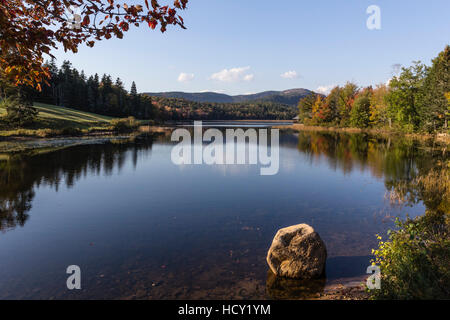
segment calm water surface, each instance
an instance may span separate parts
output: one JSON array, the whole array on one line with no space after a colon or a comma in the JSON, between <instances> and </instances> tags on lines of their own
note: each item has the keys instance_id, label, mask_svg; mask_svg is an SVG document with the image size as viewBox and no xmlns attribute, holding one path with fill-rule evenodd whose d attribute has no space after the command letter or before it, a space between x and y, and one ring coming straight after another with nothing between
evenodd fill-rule
<instances>
[{"instance_id":1,"label":"calm water surface","mask_svg":"<svg viewBox=\"0 0 450 320\"><path fill-rule=\"evenodd\" d=\"M425 165L436 155L431 151L424 151L414 142L394 141L358 135L285 132L280 135L280 169L278 175L261 177L258 165L175 166L171 161L170 154L174 144L170 142L170 135L144 135L125 141L113 140L107 143L77 146L40 154L14 154L0 159L0 299L26 298L33 299L61 298L66 299L114 298L147 299L261 299L283 297L283 287L270 274L265 257L274 235L279 228L306 222L318 231L326 244L328 253L326 282L296 290L290 298L305 298L311 290L315 292L322 290L324 285L347 279L361 279L371 261L370 251L376 244L375 233L384 234L392 224L393 217L415 216L425 211L420 202L411 207L394 208L385 199L386 192L395 181L413 177L419 167ZM66 267L75 264L82 269L82 291L66 290Z\"/></svg>"}]
</instances>

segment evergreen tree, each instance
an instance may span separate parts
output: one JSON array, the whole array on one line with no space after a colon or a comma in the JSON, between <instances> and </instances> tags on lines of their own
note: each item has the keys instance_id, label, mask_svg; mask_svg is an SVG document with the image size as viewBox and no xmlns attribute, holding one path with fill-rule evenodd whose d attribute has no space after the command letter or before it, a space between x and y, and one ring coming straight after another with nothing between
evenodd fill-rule
<instances>
[{"instance_id":1,"label":"evergreen tree","mask_svg":"<svg viewBox=\"0 0 450 320\"><path fill-rule=\"evenodd\" d=\"M142 117L142 113L140 111L140 99L137 90L135 82L133 80L131 87L130 93L131 97L131 104L130 109L133 114L138 118Z\"/></svg>"},{"instance_id":2,"label":"evergreen tree","mask_svg":"<svg viewBox=\"0 0 450 320\"><path fill-rule=\"evenodd\" d=\"M132 97L136 97L137 95L137 90L135 82L133 80L131 87L130 93Z\"/></svg>"},{"instance_id":3,"label":"evergreen tree","mask_svg":"<svg viewBox=\"0 0 450 320\"><path fill-rule=\"evenodd\" d=\"M127 92L125 91L123 83L120 78L117 78L115 82L114 87L116 94L118 98L119 109L121 114L127 115L131 114L127 104L126 105L125 99Z\"/></svg>"},{"instance_id":4,"label":"evergreen tree","mask_svg":"<svg viewBox=\"0 0 450 320\"><path fill-rule=\"evenodd\" d=\"M60 86L62 95L61 93L59 104L63 106L68 107L72 106L75 94L73 85L74 81L72 73L72 64L68 61L64 61L61 67L59 74L61 78L61 82Z\"/></svg>"}]
</instances>

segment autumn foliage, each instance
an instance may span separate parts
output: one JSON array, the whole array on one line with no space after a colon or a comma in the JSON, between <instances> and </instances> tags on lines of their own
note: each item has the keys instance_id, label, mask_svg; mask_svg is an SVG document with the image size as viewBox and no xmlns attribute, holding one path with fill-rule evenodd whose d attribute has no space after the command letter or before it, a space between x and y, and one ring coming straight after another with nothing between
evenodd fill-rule
<instances>
[{"instance_id":1,"label":"autumn foliage","mask_svg":"<svg viewBox=\"0 0 450 320\"><path fill-rule=\"evenodd\" d=\"M420 131L427 132L448 131L450 115L450 46L446 46L432 62L431 66L427 66L419 62L414 62L412 66L402 68L400 73L385 84L380 84L374 87L359 88L356 84L348 82L343 86L335 86L327 96L317 94L306 97L299 102L298 111L300 122L309 125L367 128L386 128L410 132L416 132Z\"/></svg>"},{"instance_id":2,"label":"autumn foliage","mask_svg":"<svg viewBox=\"0 0 450 320\"><path fill-rule=\"evenodd\" d=\"M169 24L185 28L183 19L177 14L177 10L186 9L188 0L175 0L172 6L160 5L157 0L144 0L142 4L128 5L122 1L108 0L0 0L0 72L17 85L30 85L40 90L42 82L49 77L48 69L43 65L44 59L44 54L51 56L51 50L61 43L66 51L77 52L79 45L83 43L91 47L98 41L113 37L122 38L125 32L132 26L138 27L143 24L152 29L159 27L161 32L165 32ZM78 22L74 24L73 14L77 6Z\"/></svg>"}]
</instances>

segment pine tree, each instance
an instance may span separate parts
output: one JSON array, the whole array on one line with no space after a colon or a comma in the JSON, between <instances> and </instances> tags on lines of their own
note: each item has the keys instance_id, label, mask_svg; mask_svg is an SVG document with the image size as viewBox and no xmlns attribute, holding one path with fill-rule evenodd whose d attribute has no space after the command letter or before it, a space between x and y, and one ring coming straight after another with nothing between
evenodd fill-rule
<instances>
[{"instance_id":1,"label":"pine tree","mask_svg":"<svg viewBox=\"0 0 450 320\"><path fill-rule=\"evenodd\" d=\"M114 89L118 99L119 108L119 112L123 115L130 115L130 111L128 107L125 102L126 92L123 83L120 78L117 78L115 82Z\"/></svg>"},{"instance_id":2,"label":"pine tree","mask_svg":"<svg viewBox=\"0 0 450 320\"><path fill-rule=\"evenodd\" d=\"M48 66L49 68L50 76L49 85L50 83L49 90L49 95L51 96L50 103L53 104L57 104L57 88L59 84L59 80L58 76L59 70L57 65L56 64L56 59L52 57L52 58Z\"/></svg>"},{"instance_id":3,"label":"pine tree","mask_svg":"<svg viewBox=\"0 0 450 320\"><path fill-rule=\"evenodd\" d=\"M137 95L137 90L135 82L133 80L131 87L130 93L132 97L136 97Z\"/></svg>"},{"instance_id":4,"label":"pine tree","mask_svg":"<svg viewBox=\"0 0 450 320\"><path fill-rule=\"evenodd\" d=\"M73 91L73 83L72 66L70 62L66 60L62 63L60 75L62 76L61 91L62 93L59 104L66 107L70 107L72 104L74 95L75 95Z\"/></svg>"},{"instance_id":5,"label":"pine tree","mask_svg":"<svg viewBox=\"0 0 450 320\"><path fill-rule=\"evenodd\" d=\"M131 104L130 109L133 115L137 117L137 118L141 118L143 115L143 114L140 109L140 98L137 92L137 90L135 82L133 80L131 87L130 93L131 99Z\"/></svg>"}]
</instances>

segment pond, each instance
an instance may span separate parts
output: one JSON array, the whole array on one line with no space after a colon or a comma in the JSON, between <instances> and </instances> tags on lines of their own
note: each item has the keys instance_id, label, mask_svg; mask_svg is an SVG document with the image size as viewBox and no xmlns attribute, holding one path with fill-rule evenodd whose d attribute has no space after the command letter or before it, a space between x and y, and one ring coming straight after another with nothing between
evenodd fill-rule
<instances>
[{"instance_id":1,"label":"pond","mask_svg":"<svg viewBox=\"0 0 450 320\"><path fill-rule=\"evenodd\" d=\"M175 143L170 141L170 133L147 133L128 139L114 139L96 144L86 144L39 153L18 153L0 157L0 299L262 299L283 297L281 285L271 274L265 259L273 237L279 228L306 222L314 227L325 242L328 252L326 279L319 283L311 282L287 298L307 298L311 292L319 292L329 284L345 281L362 281L370 264L371 250L377 243L376 234L384 235L396 217L423 215L425 208L420 200L409 206L393 206L386 195L396 182L411 179L424 167L431 166L436 159L448 156L437 149L412 140L376 137L358 134L281 131L280 135L279 170L275 175L260 175L259 165L175 165L171 160L171 152ZM68 290L66 286L66 267L77 264L81 269L82 290Z\"/></svg>"}]
</instances>

